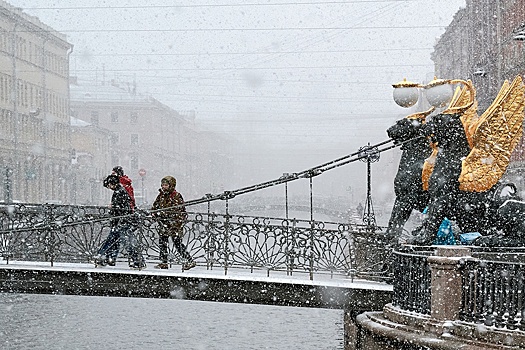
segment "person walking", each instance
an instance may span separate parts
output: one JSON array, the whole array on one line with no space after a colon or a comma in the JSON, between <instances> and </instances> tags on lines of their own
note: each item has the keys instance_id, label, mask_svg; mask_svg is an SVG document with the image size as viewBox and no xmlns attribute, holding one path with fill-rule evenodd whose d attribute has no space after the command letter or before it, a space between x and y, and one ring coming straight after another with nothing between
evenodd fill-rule
<instances>
[{"instance_id":1,"label":"person walking","mask_svg":"<svg viewBox=\"0 0 525 350\"><path fill-rule=\"evenodd\" d=\"M182 238L184 233L184 224L187 219L187 215L182 195L176 191L176 179L171 176L165 176L161 181L161 187L152 207L152 214L158 220L159 236L159 253L160 263L154 268L164 269L168 269L168 241L171 236L174 245L180 255L185 261L182 267L183 271L188 270L196 266L195 262L182 242Z\"/></svg>"},{"instance_id":2,"label":"person walking","mask_svg":"<svg viewBox=\"0 0 525 350\"><path fill-rule=\"evenodd\" d=\"M134 194L134 189L132 185L132 181L128 176L124 174L123 168L120 166L115 166L112 170L112 174L117 176L121 185L122 185L129 195L131 199L131 205L132 211L134 211L136 206L136 204Z\"/></svg>"},{"instance_id":3,"label":"person walking","mask_svg":"<svg viewBox=\"0 0 525 350\"><path fill-rule=\"evenodd\" d=\"M130 267L136 269L141 269L147 267L139 249L137 240L133 233L132 226L132 218L131 199L128 193L120 183L117 175L112 174L106 177L103 183L104 186L113 191L111 200L110 213L112 217L110 223L111 229L106 239L98 251L95 261L95 265L105 266L106 265L115 266L119 251L120 243L123 242L129 257L132 261Z\"/></svg>"}]
</instances>

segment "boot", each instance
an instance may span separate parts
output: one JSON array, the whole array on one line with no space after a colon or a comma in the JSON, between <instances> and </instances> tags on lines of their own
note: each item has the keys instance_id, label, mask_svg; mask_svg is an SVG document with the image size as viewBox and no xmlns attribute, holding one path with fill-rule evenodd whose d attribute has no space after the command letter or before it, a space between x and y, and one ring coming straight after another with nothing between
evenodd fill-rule
<instances>
[{"instance_id":1,"label":"boot","mask_svg":"<svg viewBox=\"0 0 525 350\"><path fill-rule=\"evenodd\" d=\"M182 270L185 271L185 270L189 270L194 267L196 266L196 262L194 260L190 260L188 261L182 266Z\"/></svg>"},{"instance_id":2,"label":"boot","mask_svg":"<svg viewBox=\"0 0 525 350\"><path fill-rule=\"evenodd\" d=\"M130 268L138 270L142 270L142 269L146 268L146 263L144 261L140 261L138 262L132 262L134 263L130 264Z\"/></svg>"},{"instance_id":3,"label":"boot","mask_svg":"<svg viewBox=\"0 0 525 350\"><path fill-rule=\"evenodd\" d=\"M169 267L168 263L160 263L154 266L156 267L154 268L159 269L168 269Z\"/></svg>"},{"instance_id":4,"label":"boot","mask_svg":"<svg viewBox=\"0 0 525 350\"><path fill-rule=\"evenodd\" d=\"M107 264L107 259L104 257L100 255L98 255L94 257L92 261L94 263L95 267L102 266L106 266Z\"/></svg>"}]
</instances>

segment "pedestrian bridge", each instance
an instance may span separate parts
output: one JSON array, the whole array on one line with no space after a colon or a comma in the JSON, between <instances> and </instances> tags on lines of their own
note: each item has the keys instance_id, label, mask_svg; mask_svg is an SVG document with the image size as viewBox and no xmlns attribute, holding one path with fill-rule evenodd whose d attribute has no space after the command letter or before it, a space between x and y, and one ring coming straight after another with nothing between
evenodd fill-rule
<instances>
[{"instance_id":1,"label":"pedestrian bridge","mask_svg":"<svg viewBox=\"0 0 525 350\"><path fill-rule=\"evenodd\" d=\"M340 222L316 221L314 215L313 178L335 168L360 160L367 160L369 178L371 157L396 146L385 146L391 139L373 146L367 146L354 153L298 173L287 173L278 179L215 195L207 194L199 199L187 201L184 205L190 214L184 228L184 243L197 265L193 270L181 272L179 267L185 262L173 246L169 246L169 259L172 269L156 271L152 266L158 262L159 251L157 223L149 210L137 210L133 215L133 235L137 238L149 268L139 271L129 271L125 251L115 267L96 268L90 264L110 229L109 207L91 206L11 203L7 192L6 203L0 205L0 291L17 292L179 298L319 307L344 308L348 310L379 310L389 301L392 289L388 283L392 276L389 263L391 255L384 232L370 216L367 225L355 223L348 216L334 215ZM285 210L289 209L287 183L301 179L309 180L309 201L310 221L293 218L263 217L230 214L231 200L240 195L279 185L285 185ZM225 204L223 212L211 209L210 203L221 199ZM371 208L370 190L367 200Z\"/></svg>"},{"instance_id":2,"label":"pedestrian bridge","mask_svg":"<svg viewBox=\"0 0 525 350\"><path fill-rule=\"evenodd\" d=\"M184 243L198 265L190 271L182 271L181 266L184 262L174 247L170 246L169 258L172 269L158 271L153 267L158 261L158 246L157 223L148 212L138 211L134 214L135 234L139 239L142 252L148 264L147 268L140 271L130 270L124 251L115 267L95 267L91 262L102 241L109 232L109 208L59 205L12 204L0 206L0 292L16 292L172 298L337 308L360 310L377 310L389 301L392 289L388 283L391 276L386 263L388 254L381 229L353 223L323 222L319 221L231 215L206 212L190 212L185 228Z\"/></svg>"}]
</instances>

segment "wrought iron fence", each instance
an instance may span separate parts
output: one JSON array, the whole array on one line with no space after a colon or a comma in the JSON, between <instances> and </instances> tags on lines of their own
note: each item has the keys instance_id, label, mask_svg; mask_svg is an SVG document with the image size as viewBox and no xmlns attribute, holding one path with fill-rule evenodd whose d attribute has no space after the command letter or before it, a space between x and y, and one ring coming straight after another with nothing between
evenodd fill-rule
<instances>
[{"instance_id":1,"label":"wrought iron fence","mask_svg":"<svg viewBox=\"0 0 525 350\"><path fill-rule=\"evenodd\" d=\"M473 258L464 259L461 266L463 291L462 298L462 308L460 314L460 319L467 322L479 323L498 328L516 329L525 330L525 252L523 248L502 248L486 252L478 251L473 252Z\"/></svg>"},{"instance_id":2,"label":"wrought iron fence","mask_svg":"<svg viewBox=\"0 0 525 350\"><path fill-rule=\"evenodd\" d=\"M430 314L431 290L431 280L430 267L427 260L428 256L433 255L433 247L426 247L404 246L393 252L393 262L392 266L393 272L393 293L392 304L404 310L412 311L427 315Z\"/></svg>"},{"instance_id":3,"label":"wrought iron fence","mask_svg":"<svg viewBox=\"0 0 525 350\"><path fill-rule=\"evenodd\" d=\"M525 330L525 248L497 248L471 247L472 251L470 256L460 259L458 264L462 278L462 302L460 310L459 319L466 322L482 324L499 328L516 329ZM400 309L430 315L431 287L431 273L428 261L428 256L433 255L436 247L424 247L404 246L393 252L393 293L392 304Z\"/></svg>"},{"instance_id":4,"label":"wrought iron fence","mask_svg":"<svg viewBox=\"0 0 525 350\"><path fill-rule=\"evenodd\" d=\"M378 279L390 279L389 264L390 251L380 227L376 227L372 231L367 225L276 218L243 216L223 214L190 212L185 226L183 242L199 265L205 265L208 269L221 268L227 273L230 268L241 268L271 271L286 271L289 275L295 272L310 273L340 274L352 277L362 277ZM0 206L0 254L7 262L11 259L31 261L70 262L90 262L110 230L108 207L52 205L12 204ZM138 210L134 215L134 231L139 241L143 254L147 261L157 261L159 253L157 222L147 211ZM170 264L181 264L181 258L170 241L169 260ZM126 253L122 252L122 257L126 260Z\"/></svg>"}]
</instances>

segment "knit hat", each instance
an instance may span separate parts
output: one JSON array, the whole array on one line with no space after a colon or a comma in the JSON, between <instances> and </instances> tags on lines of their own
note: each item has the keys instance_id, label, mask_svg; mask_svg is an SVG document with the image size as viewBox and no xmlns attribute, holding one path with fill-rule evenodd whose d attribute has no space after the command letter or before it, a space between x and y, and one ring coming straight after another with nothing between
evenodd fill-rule
<instances>
[{"instance_id":1,"label":"knit hat","mask_svg":"<svg viewBox=\"0 0 525 350\"><path fill-rule=\"evenodd\" d=\"M124 176L124 172L122 167L120 166L115 166L112 170L116 175L120 177Z\"/></svg>"},{"instance_id":2,"label":"knit hat","mask_svg":"<svg viewBox=\"0 0 525 350\"><path fill-rule=\"evenodd\" d=\"M175 189L176 185L176 180L174 177L170 176L165 176L165 177L161 179L161 184L163 183L167 183L169 186L169 190L172 191Z\"/></svg>"}]
</instances>

